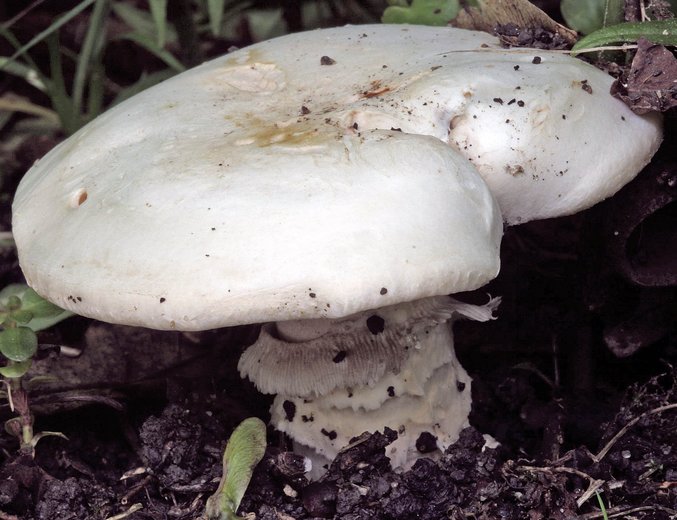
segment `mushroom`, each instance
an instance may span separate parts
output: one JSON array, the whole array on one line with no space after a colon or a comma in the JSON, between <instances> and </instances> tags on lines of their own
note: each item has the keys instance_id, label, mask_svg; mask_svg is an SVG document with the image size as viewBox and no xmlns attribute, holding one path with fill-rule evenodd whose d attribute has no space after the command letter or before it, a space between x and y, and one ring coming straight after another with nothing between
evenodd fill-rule
<instances>
[{"instance_id":1,"label":"mushroom","mask_svg":"<svg viewBox=\"0 0 677 520\"><path fill-rule=\"evenodd\" d=\"M498 273L502 222L495 200L471 164L445 144L434 138L378 129L361 135L335 130L313 138L313 145L252 147L247 150L258 159L238 160L223 149L215 159L209 145L199 157L205 159L199 172L187 166L180 154L175 155L177 169L142 168L143 176L121 168L112 157L98 165L72 155L56 166L48 155L37 167L49 166L37 185L30 188L31 172L17 194L14 209L15 235L27 281L46 297L81 314L108 321L164 329L195 330L247 323L276 322L263 327L259 340L241 357L240 368L262 391L278 393L272 422L321 454L315 461L330 460L353 436L388 425L401 433L391 450L394 463L403 464L412 457L419 434L430 430L443 448L454 441L467 420L470 407L470 379L455 359L449 322L454 315L489 320L497 301L478 307L462 304L443 295L481 287ZM210 168L212 161L233 162L231 168Z\"/></svg>"},{"instance_id":2,"label":"mushroom","mask_svg":"<svg viewBox=\"0 0 677 520\"><path fill-rule=\"evenodd\" d=\"M356 434L389 426L401 434L389 453L396 465L404 465L420 451L448 446L466 424L470 405L470 379L455 358L450 323L459 316L488 321L498 301L472 307L445 295L480 288L497 274L502 221L498 206L483 179L492 189L508 223L574 212L614 192L647 162L661 139L656 119L636 116L605 92L611 78L578 60L545 51L506 51L488 34L445 28L373 25L336 28L296 34L261 43L204 64L152 88L111 109L54 149L27 173L17 191L13 207L14 236L25 278L40 295L76 313L115 323L176 330L196 330L264 322L259 340L244 353L238 368L263 391L278 394L272 410L272 422L317 455L329 459ZM576 141L565 158L558 154L566 141Z\"/></svg>"}]
</instances>

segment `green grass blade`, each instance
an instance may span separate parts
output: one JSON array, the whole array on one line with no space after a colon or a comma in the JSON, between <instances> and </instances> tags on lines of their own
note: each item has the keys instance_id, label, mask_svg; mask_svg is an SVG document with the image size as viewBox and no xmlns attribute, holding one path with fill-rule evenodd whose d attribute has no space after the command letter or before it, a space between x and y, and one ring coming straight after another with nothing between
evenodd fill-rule
<instances>
[{"instance_id":1,"label":"green grass blade","mask_svg":"<svg viewBox=\"0 0 677 520\"><path fill-rule=\"evenodd\" d=\"M8 93L1 95L0 98L0 112L5 111L10 113L15 112L20 112L38 117L44 119L50 123L58 125L59 121L58 115L53 110L36 104L25 98Z\"/></svg>"},{"instance_id":2,"label":"green grass blade","mask_svg":"<svg viewBox=\"0 0 677 520\"><path fill-rule=\"evenodd\" d=\"M602 514L603 520L608 520L608 517L605 505L602 499L601 495L597 489L595 492Z\"/></svg>"},{"instance_id":3,"label":"green grass blade","mask_svg":"<svg viewBox=\"0 0 677 520\"><path fill-rule=\"evenodd\" d=\"M170 67L176 71L181 72L185 70L185 68L170 52L157 46L156 42L153 39L139 33L129 33L121 36L121 38L130 40L144 48L162 60Z\"/></svg>"},{"instance_id":4,"label":"green grass blade","mask_svg":"<svg viewBox=\"0 0 677 520\"><path fill-rule=\"evenodd\" d=\"M572 49L572 56L586 49L597 48L616 43L637 42L641 37L658 44L669 45L677 45L677 19L670 19L668 20L641 22L629 22L603 28L588 35L577 42Z\"/></svg>"},{"instance_id":5,"label":"green grass blade","mask_svg":"<svg viewBox=\"0 0 677 520\"><path fill-rule=\"evenodd\" d=\"M33 47L44 40L49 36L55 33L59 29L95 2L97 0L84 0L62 15L47 28L39 33L28 42L20 48L12 55L10 59L13 60L24 54Z\"/></svg>"},{"instance_id":6,"label":"green grass blade","mask_svg":"<svg viewBox=\"0 0 677 520\"><path fill-rule=\"evenodd\" d=\"M0 57L0 70L18 77L22 79L34 87L44 92L46 88L39 75L33 68L15 61L11 61L8 57Z\"/></svg>"},{"instance_id":7,"label":"green grass blade","mask_svg":"<svg viewBox=\"0 0 677 520\"><path fill-rule=\"evenodd\" d=\"M160 48L164 47L166 41L167 27L167 0L149 0L150 9L157 33L157 44Z\"/></svg>"},{"instance_id":8,"label":"green grass blade","mask_svg":"<svg viewBox=\"0 0 677 520\"><path fill-rule=\"evenodd\" d=\"M82 46L78 55L77 64L73 82L72 99L73 109L79 114L82 109L82 102L86 85L88 81L88 77L96 58L105 42L104 26L109 9L109 0L96 0L89 22L88 29Z\"/></svg>"},{"instance_id":9,"label":"green grass blade","mask_svg":"<svg viewBox=\"0 0 677 520\"><path fill-rule=\"evenodd\" d=\"M137 8L130 4L116 2L112 4L112 10L117 17L135 33L140 33L148 37L156 38L157 29L152 16L146 11Z\"/></svg>"},{"instance_id":10,"label":"green grass blade","mask_svg":"<svg viewBox=\"0 0 677 520\"><path fill-rule=\"evenodd\" d=\"M58 37L57 33L52 33L47 36L46 41L48 48L50 67L50 82L48 88L48 92L52 106L59 116L63 130L69 135L75 132L80 126L71 101L66 89Z\"/></svg>"},{"instance_id":11,"label":"green grass blade","mask_svg":"<svg viewBox=\"0 0 677 520\"><path fill-rule=\"evenodd\" d=\"M92 67L90 75L88 90L87 117L87 121L88 121L99 115L103 110L104 97L105 93L104 88L105 70L102 64L98 60Z\"/></svg>"},{"instance_id":12,"label":"green grass blade","mask_svg":"<svg viewBox=\"0 0 677 520\"><path fill-rule=\"evenodd\" d=\"M209 19L209 23L211 31L213 35L218 37L220 35L223 17L224 8L225 4L225 0L207 0L207 7Z\"/></svg>"},{"instance_id":13,"label":"green grass blade","mask_svg":"<svg viewBox=\"0 0 677 520\"><path fill-rule=\"evenodd\" d=\"M23 65L30 68L35 74L42 87L40 90L47 91L50 81L48 77L44 75L38 66L29 55L23 55L22 60L26 63ZM0 27L0 35L6 39L14 49L21 49L21 44L9 30ZM0 64L0 71L3 71L7 67L11 66L12 64L21 65L16 59L8 58L3 57L3 61ZM32 84L27 78L26 81Z\"/></svg>"}]
</instances>

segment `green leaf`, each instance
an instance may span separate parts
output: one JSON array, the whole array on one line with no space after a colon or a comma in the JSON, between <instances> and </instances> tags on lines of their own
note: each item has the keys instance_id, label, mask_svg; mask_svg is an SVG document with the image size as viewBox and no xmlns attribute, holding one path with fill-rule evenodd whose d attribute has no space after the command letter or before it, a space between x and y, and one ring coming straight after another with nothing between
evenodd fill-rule
<instances>
[{"instance_id":1,"label":"green leaf","mask_svg":"<svg viewBox=\"0 0 677 520\"><path fill-rule=\"evenodd\" d=\"M238 425L232 433L225 450L223 460L223 475L216 493L209 498L206 505L206 513L208 520L231 520L237 518L236 512L247 488L255 467L264 456L266 445L266 426L259 418L248 418Z\"/></svg>"},{"instance_id":2,"label":"green leaf","mask_svg":"<svg viewBox=\"0 0 677 520\"><path fill-rule=\"evenodd\" d=\"M30 311L22 310L18 310L10 313L8 317L11 320L19 324L24 325L31 321L34 316Z\"/></svg>"},{"instance_id":3,"label":"green leaf","mask_svg":"<svg viewBox=\"0 0 677 520\"><path fill-rule=\"evenodd\" d=\"M454 19L457 15L460 9L459 0L413 0L407 8L396 4L386 8L382 17L382 22L395 24L404 23L423 25L440 26L447 25L449 21Z\"/></svg>"},{"instance_id":4,"label":"green leaf","mask_svg":"<svg viewBox=\"0 0 677 520\"><path fill-rule=\"evenodd\" d=\"M28 286L24 284L20 284L10 284L3 288L0 292L0 305L1 305L6 307L8 301L11 296L16 296L20 299L22 294L28 289Z\"/></svg>"},{"instance_id":5,"label":"green leaf","mask_svg":"<svg viewBox=\"0 0 677 520\"><path fill-rule=\"evenodd\" d=\"M20 362L13 362L6 365L7 366L0 367L0 375L1 375L9 379L17 379L24 376L28 371L32 363L32 359L28 359L28 360Z\"/></svg>"},{"instance_id":6,"label":"green leaf","mask_svg":"<svg viewBox=\"0 0 677 520\"><path fill-rule=\"evenodd\" d=\"M666 45L677 45L677 19L671 19L667 20L642 22L632 22L624 23L604 28L594 32L578 41L572 49L572 56L586 49L592 49L616 43L622 43L635 42L641 38L644 38L654 43Z\"/></svg>"},{"instance_id":7,"label":"green leaf","mask_svg":"<svg viewBox=\"0 0 677 520\"><path fill-rule=\"evenodd\" d=\"M8 308L10 300L20 299L20 307L15 310L28 313L32 315L30 321L25 322L25 315L12 312L7 317L18 322L25 323L27 327L36 332L47 328L73 315L71 311L66 311L39 296L35 291L24 284L10 284L0 291L0 307Z\"/></svg>"},{"instance_id":8,"label":"green leaf","mask_svg":"<svg viewBox=\"0 0 677 520\"><path fill-rule=\"evenodd\" d=\"M588 34L602 27L603 27L605 14L605 0L562 0L560 7L561 14L569 27L583 34Z\"/></svg>"},{"instance_id":9,"label":"green leaf","mask_svg":"<svg viewBox=\"0 0 677 520\"><path fill-rule=\"evenodd\" d=\"M44 299L28 286L25 291L21 296L22 305L20 309L32 312L35 318L45 318L54 317L60 315L63 311L61 308Z\"/></svg>"},{"instance_id":10,"label":"green leaf","mask_svg":"<svg viewBox=\"0 0 677 520\"><path fill-rule=\"evenodd\" d=\"M74 315L74 313L66 310L60 309L60 313L58 315L42 316L38 316L34 315L33 319L25 325L27 327L36 332L38 332L47 329L60 322Z\"/></svg>"},{"instance_id":11,"label":"green leaf","mask_svg":"<svg viewBox=\"0 0 677 520\"><path fill-rule=\"evenodd\" d=\"M11 294L7 299L5 306L9 312L18 310L21 308L22 304L21 298L17 295L15 294Z\"/></svg>"},{"instance_id":12,"label":"green leaf","mask_svg":"<svg viewBox=\"0 0 677 520\"><path fill-rule=\"evenodd\" d=\"M36 352L38 347L38 342L37 337L34 331L26 327L10 328L0 331L0 352L7 358L12 361L19 362L29 361Z\"/></svg>"}]
</instances>

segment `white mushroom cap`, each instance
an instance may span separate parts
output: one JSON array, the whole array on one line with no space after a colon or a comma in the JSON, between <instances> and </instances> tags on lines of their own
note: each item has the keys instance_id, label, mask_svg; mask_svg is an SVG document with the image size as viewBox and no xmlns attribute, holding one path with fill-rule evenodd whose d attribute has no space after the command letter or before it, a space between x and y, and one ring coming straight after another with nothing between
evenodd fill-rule
<instances>
[{"instance_id":1,"label":"white mushroom cap","mask_svg":"<svg viewBox=\"0 0 677 520\"><path fill-rule=\"evenodd\" d=\"M572 58L538 51L544 63L531 65L531 56L500 49L496 39L486 34L446 28L373 25L311 31L264 42L204 64L144 92L105 113L48 154L24 178L15 196L13 228L22 267L29 283L46 298L77 313L117 323L194 330L251 322L345 316L362 310L481 286L497 273L500 224L493 201L467 161L455 153L449 142L476 164L495 193L509 223L575 211L613 193L647 161L660 140L656 120L636 116L599 86L611 81L605 74ZM564 138L577 138L569 158L556 157L554 151ZM580 88L584 79L594 88L592 96ZM570 105L574 112L563 121L561 111ZM510 106L518 115L504 115ZM594 194L583 201L581 192ZM581 129L590 122L594 131Z\"/></svg>"},{"instance_id":2,"label":"white mushroom cap","mask_svg":"<svg viewBox=\"0 0 677 520\"><path fill-rule=\"evenodd\" d=\"M511 64L482 54L473 69L483 68L493 76L469 86L469 100L461 114L452 118L452 127L448 139L450 144L458 149L476 166L498 200L505 221L510 224L573 214L585 209L614 194L641 171L659 147L662 137L660 115L637 116L626 105L608 94L613 78L590 65L566 55L536 51L517 54L513 51Z\"/></svg>"},{"instance_id":3,"label":"white mushroom cap","mask_svg":"<svg viewBox=\"0 0 677 520\"><path fill-rule=\"evenodd\" d=\"M237 145L250 128L236 130L248 120L245 113L238 114L236 123L228 122L235 104L241 112L269 98L251 99L252 93L225 87L204 93L210 100L193 101L195 84L214 82L214 64L193 71L105 114L45 157L23 180L14 202L14 232L25 277L39 293L61 306L106 321L166 329L192 330L263 321L341 316L402 301L480 287L497 274L501 224L500 213L488 189L468 162L435 138L378 130L357 135L354 131L315 121L306 137L277 144L257 143ZM219 102L229 107L221 111L212 107ZM227 94L234 98L229 102L220 100ZM296 102L285 108L296 111Z\"/></svg>"}]
</instances>

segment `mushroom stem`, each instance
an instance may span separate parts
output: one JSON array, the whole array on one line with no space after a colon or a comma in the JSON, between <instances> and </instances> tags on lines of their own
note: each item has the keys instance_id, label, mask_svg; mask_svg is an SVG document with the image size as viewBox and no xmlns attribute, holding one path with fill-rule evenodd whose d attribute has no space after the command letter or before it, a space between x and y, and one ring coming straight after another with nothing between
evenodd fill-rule
<instances>
[{"instance_id":1,"label":"mushroom stem","mask_svg":"<svg viewBox=\"0 0 677 520\"><path fill-rule=\"evenodd\" d=\"M492 300L485 306L468 305L446 297L434 297L366 312L336 320L323 320L320 327L317 320L303 320L264 327L260 338L243 356L239 363L240 372L250 378L263 392L278 393L271 410L271 424L293 437L298 449L313 460L314 469L311 476L317 477L340 450L363 432L381 430L386 426L398 432L398 439L387 448L393 467L406 467L419 457L447 447L454 442L466 424L471 405L470 378L456 358L453 347L452 323L455 317L464 316L482 321L490 319L499 300ZM296 338L309 337L313 339L290 342L274 337L274 334L287 336L293 333Z\"/></svg>"},{"instance_id":2,"label":"mushroom stem","mask_svg":"<svg viewBox=\"0 0 677 520\"><path fill-rule=\"evenodd\" d=\"M349 444L351 439L366 431L382 430L386 426L398 432L398 439L386 448L393 467L406 466L420 456L436 449L443 450L457 439L460 432L466 425L471 405L470 389L471 379L458 362L453 351L453 340L450 323L442 323L429 330L425 336L416 339L418 345L410 357L406 359L399 373L389 373L373 384L338 389L327 395L314 399L277 395L272 407L272 423L293 438L297 446L306 446L305 453L312 460L316 476L322 466L332 460L341 448ZM424 443L423 453L417 450L417 442L424 432L428 432L437 441L431 446ZM432 370L430 360L448 360Z\"/></svg>"}]
</instances>

